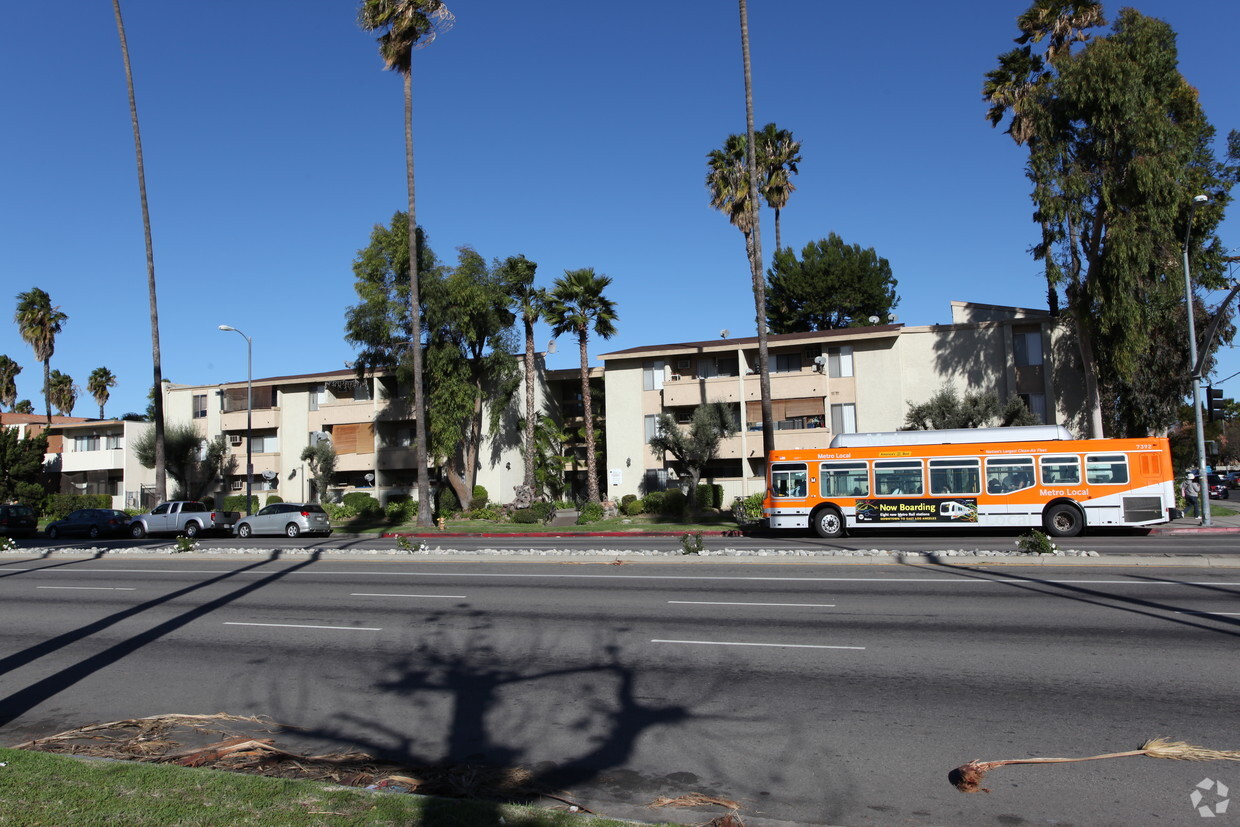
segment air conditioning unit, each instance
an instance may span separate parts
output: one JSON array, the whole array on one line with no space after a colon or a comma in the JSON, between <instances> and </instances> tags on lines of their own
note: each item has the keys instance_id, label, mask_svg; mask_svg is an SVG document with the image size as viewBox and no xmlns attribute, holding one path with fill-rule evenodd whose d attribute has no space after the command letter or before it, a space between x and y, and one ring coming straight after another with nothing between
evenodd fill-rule
<instances>
[{"instance_id":1,"label":"air conditioning unit","mask_svg":"<svg viewBox=\"0 0 1240 827\"><path fill-rule=\"evenodd\" d=\"M242 436L239 434L230 434L229 439L230 445L234 446L234 447L242 445Z\"/></svg>"},{"instance_id":2,"label":"air conditioning unit","mask_svg":"<svg viewBox=\"0 0 1240 827\"><path fill-rule=\"evenodd\" d=\"M682 378L679 373L672 373L670 377L669 381L680 381Z\"/></svg>"},{"instance_id":3,"label":"air conditioning unit","mask_svg":"<svg viewBox=\"0 0 1240 827\"><path fill-rule=\"evenodd\" d=\"M231 482L231 490L238 491L243 489L244 485L243 481L239 479L236 479Z\"/></svg>"}]
</instances>

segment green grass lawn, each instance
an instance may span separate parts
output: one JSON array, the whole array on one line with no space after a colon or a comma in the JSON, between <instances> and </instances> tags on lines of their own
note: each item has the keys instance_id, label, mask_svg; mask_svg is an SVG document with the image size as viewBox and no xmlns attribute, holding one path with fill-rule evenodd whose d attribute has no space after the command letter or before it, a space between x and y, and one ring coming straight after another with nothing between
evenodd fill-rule
<instances>
[{"instance_id":1,"label":"green grass lawn","mask_svg":"<svg viewBox=\"0 0 1240 827\"><path fill-rule=\"evenodd\" d=\"M611 518L583 525L550 525L463 519L445 521L444 532L477 534L496 533L561 533L588 532L675 533L723 531L735 530L739 528L729 512L704 513L697 523L650 515ZM347 533L435 533L437 529L420 528L413 522L394 524L378 515L374 517L362 516L346 522L335 522L335 530Z\"/></svg>"},{"instance_id":2,"label":"green grass lawn","mask_svg":"<svg viewBox=\"0 0 1240 827\"><path fill-rule=\"evenodd\" d=\"M524 827L620 827L633 822L590 817L561 810L469 800L435 798L399 793L372 792L322 783L137 762L85 760L44 753L0 748L0 825L100 827L159 825L257 825L264 827L302 827L306 825L382 825L460 827L503 824Z\"/></svg>"}]
</instances>

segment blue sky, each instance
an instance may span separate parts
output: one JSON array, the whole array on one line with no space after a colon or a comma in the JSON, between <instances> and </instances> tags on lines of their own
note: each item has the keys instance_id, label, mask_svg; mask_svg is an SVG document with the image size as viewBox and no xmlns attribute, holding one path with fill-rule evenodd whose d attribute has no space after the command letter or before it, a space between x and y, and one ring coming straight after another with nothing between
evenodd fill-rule
<instances>
[{"instance_id":1,"label":"blue sky","mask_svg":"<svg viewBox=\"0 0 1240 827\"><path fill-rule=\"evenodd\" d=\"M648 344L754 335L753 306L741 234L707 204L705 155L745 125L737 8L733 0L686 0L650 5L547 0L539 4L450 0L456 26L414 57L418 217L440 259L454 261L458 246L471 246L488 259L523 254L538 264L540 285L581 266L609 275L620 318L617 337L591 343L591 355ZM355 301L351 264L374 227L405 206L401 83L383 68L371 36L355 27L356 3L345 0L122 0L141 118L158 281L164 377L185 384L245 380L245 342L216 326L229 323L254 338L254 378L342 368L354 353L343 340L343 313ZM926 2L846 3L833 0L749 0L757 127L772 120L802 140L802 165L782 221L784 245L796 248L834 232L889 259L898 282L898 320L912 325L948 322L951 299L1045 307L1043 276L1026 251L1035 238L1021 149L984 119L982 77L1011 46L1026 0L966 0L931 16ZM54 19L37 3L6 3L0 13L0 76L6 78L0 146L0 350L23 365L18 391L41 411L41 368L11 322L16 293L39 285L69 317L51 363L83 386L92 369L107 365L119 378L107 413L144 410L151 378L146 269L124 79L111 4L101 0L63 0ZM1222 138L1240 123L1234 40L1240 13L1235 0L1147 0L1133 5L1170 23L1179 35L1181 66ZM1225 246L1240 253L1240 220L1232 216L1220 229ZM549 366L575 367L577 349L563 339ZM1240 354L1227 349L1217 377L1240 371ZM770 211L761 226L767 258L775 245ZM85 390L74 413L98 415ZM1121 6L1105 4L1109 21Z\"/></svg>"}]
</instances>

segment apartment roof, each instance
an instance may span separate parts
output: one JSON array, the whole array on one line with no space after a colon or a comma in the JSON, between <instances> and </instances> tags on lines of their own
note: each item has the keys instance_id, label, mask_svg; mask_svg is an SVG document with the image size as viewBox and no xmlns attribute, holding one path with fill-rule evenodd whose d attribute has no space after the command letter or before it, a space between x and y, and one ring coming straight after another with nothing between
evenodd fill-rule
<instances>
[{"instance_id":1,"label":"apartment roof","mask_svg":"<svg viewBox=\"0 0 1240 827\"><path fill-rule=\"evenodd\" d=\"M42 414L28 414L8 412L0 412L0 425L11 426L27 424L38 425L48 425L46 416ZM51 418L51 425L59 425L89 422L89 418L54 415Z\"/></svg>"},{"instance_id":2,"label":"apartment roof","mask_svg":"<svg viewBox=\"0 0 1240 827\"><path fill-rule=\"evenodd\" d=\"M757 346L758 336L642 346L599 355L602 360L661 354L672 354L686 352L709 352L731 351L743 347ZM887 338L899 335L903 325L892 324L831 330L802 332L787 334L773 334L768 336L768 344L775 345L806 342L823 342L835 340L847 340Z\"/></svg>"}]
</instances>

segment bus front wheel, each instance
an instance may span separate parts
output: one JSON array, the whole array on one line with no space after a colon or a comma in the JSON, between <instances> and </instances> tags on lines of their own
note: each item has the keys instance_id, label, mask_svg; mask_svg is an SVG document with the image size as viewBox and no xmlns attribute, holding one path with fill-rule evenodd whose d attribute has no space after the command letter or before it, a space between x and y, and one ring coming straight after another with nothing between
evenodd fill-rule
<instances>
[{"instance_id":1,"label":"bus front wheel","mask_svg":"<svg viewBox=\"0 0 1240 827\"><path fill-rule=\"evenodd\" d=\"M844 536L845 530L844 520L840 512L832 507L828 506L822 508L815 512L812 518L813 527L819 536L828 539L836 539Z\"/></svg>"},{"instance_id":2,"label":"bus front wheel","mask_svg":"<svg viewBox=\"0 0 1240 827\"><path fill-rule=\"evenodd\" d=\"M1083 516L1079 509L1072 505L1060 503L1050 507L1045 513L1043 521L1047 534L1057 537L1074 537L1080 534L1084 526Z\"/></svg>"}]
</instances>

